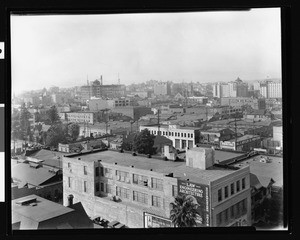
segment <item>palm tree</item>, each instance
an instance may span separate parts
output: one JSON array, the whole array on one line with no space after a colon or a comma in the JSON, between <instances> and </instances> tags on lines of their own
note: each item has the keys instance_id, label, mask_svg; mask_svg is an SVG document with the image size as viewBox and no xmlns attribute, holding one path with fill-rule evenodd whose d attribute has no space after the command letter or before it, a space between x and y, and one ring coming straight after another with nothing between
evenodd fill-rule
<instances>
[{"instance_id":1,"label":"palm tree","mask_svg":"<svg viewBox=\"0 0 300 240\"><path fill-rule=\"evenodd\" d=\"M201 218L197 210L197 208L200 206L192 200L194 199L190 196L182 195L183 196L179 196L175 197L175 201L174 202L169 205L171 205L170 218L175 227L195 227L197 224L196 220L200 219Z\"/></svg>"}]
</instances>

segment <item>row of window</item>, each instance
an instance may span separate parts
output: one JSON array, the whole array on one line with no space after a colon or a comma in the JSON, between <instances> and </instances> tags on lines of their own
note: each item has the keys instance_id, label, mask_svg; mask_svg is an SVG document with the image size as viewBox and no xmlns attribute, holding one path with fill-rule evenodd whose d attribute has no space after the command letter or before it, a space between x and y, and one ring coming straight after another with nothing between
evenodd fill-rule
<instances>
[{"instance_id":1,"label":"row of window","mask_svg":"<svg viewBox=\"0 0 300 240\"><path fill-rule=\"evenodd\" d=\"M218 226L227 224L228 223L232 220L240 217L245 214L246 214L247 210L247 199L245 199L241 201L219 213L216 215L217 223Z\"/></svg>"},{"instance_id":2,"label":"row of window","mask_svg":"<svg viewBox=\"0 0 300 240\"><path fill-rule=\"evenodd\" d=\"M148 177L142 175L134 174L133 173L132 182L134 184L136 184L142 186L148 187L149 185L149 181ZM117 181L123 182L130 183L131 181L129 173L124 171L116 170L116 177ZM163 191L163 180L155 178L151 178L151 188ZM113 178L113 170L109 168L106 168L100 167L100 175L111 179ZM99 167L96 167L95 172L96 176L99 176Z\"/></svg>"},{"instance_id":3,"label":"row of window","mask_svg":"<svg viewBox=\"0 0 300 240\"><path fill-rule=\"evenodd\" d=\"M114 192L114 190L113 186L110 184L106 184L102 182L100 182L100 191L105 193L114 194L122 199L129 199L130 197L130 191L129 189L118 186L117 185ZM148 204L148 194L136 191L132 191L132 197L133 201L140 202L138 203ZM162 204L162 199L161 197L152 195L151 197L152 203L151 201L152 206L158 207L160 208L162 207L161 202ZM99 183L96 183L96 191L99 191Z\"/></svg>"},{"instance_id":4,"label":"row of window","mask_svg":"<svg viewBox=\"0 0 300 240\"><path fill-rule=\"evenodd\" d=\"M236 193L238 193L241 189L244 190L246 186L245 179L244 177L241 181L239 180L235 182L237 183L231 183L230 186L230 194L231 196L235 194ZM218 190L218 202L220 202L224 199L228 198L229 196L229 186L225 186L225 187ZM224 191L224 196L223 193L223 189Z\"/></svg>"},{"instance_id":5,"label":"row of window","mask_svg":"<svg viewBox=\"0 0 300 240\"><path fill-rule=\"evenodd\" d=\"M189 138L193 138L193 133L182 133L176 132L160 131L152 130L150 131L153 135L157 135L157 133L161 133L162 136L172 136L186 138L186 137Z\"/></svg>"}]
</instances>

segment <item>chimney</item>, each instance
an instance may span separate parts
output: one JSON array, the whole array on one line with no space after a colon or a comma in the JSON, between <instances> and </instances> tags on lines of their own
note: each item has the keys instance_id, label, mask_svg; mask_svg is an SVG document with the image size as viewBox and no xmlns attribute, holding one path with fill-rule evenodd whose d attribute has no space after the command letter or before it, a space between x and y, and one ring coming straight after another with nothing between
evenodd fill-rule
<instances>
[{"instance_id":1,"label":"chimney","mask_svg":"<svg viewBox=\"0 0 300 240\"><path fill-rule=\"evenodd\" d=\"M74 196L71 194L69 195L68 196L68 203L67 207L72 207L73 205L73 200Z\"/></svg>"},{"instance_id":2,"label":"chimney","mask_svg":"<svg viewBox=\"0 0 300 240\"><path fill-rule=\"evenodd\" d=\"M215 150L211 148L208 148L196 147L186 151L186 165L190 167L206 170L215 164Z\"/></svg>"}]
</instances>

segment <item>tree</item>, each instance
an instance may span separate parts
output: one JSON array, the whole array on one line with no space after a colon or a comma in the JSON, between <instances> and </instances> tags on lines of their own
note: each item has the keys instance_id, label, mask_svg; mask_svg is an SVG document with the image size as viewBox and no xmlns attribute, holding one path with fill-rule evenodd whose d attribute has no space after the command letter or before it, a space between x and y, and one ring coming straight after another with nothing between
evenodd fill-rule
<instances>
[{"instance_id":1,"label":"tree","mask_svg":"<svg viewBox=\"0 0 300 240\"><path fill-rule=\"evenodd\" d=\"M52 125L60 121L60 117L59 117L57 109L55 105L53 105L47 112L48 119L50 120L51 125Z\"/></svg>"},{"instance_id":2,"label":"tree","mask_svg":"<svg viewBox=\"0 0 300 240\"><path fill-rule=\"evenodd\" d=\"M148 129L144 129L134 137L132 150L142 154L153 154L155 153L155 149L153 148L155 136L151 134L149 130Z\"/></svg>"},{"instance_id":3,"label":"tree","mask_svg":"<svg viewBox=\"0 0 300 240\"><path fill-rule=\"evenodd\" d=\"M65 143L66 141L66 139L65 128L63 124L57 124L53 125L48 129L46 139L46 145L52 147L57 147L58 145L58 143Z\"/></svg>"},{"instance_id":4,"label":"tree","mask_svg":"<svg viewBox=\"0 0 300 240\"><path fill-rule=\"evenodd\" d=\"M72 141L74 141L78 138L80 129L80 126L76 123L72 123L67 126L68 134L68 135Z\"/></svg>"},{"instance_id":5,"label":"tree","mask_svg":"<svg viewBox=\"0 0 300 240\"><path fill-rule=\"evenodd\" d=\"M132 143L128 142L123 142L121 146L122 149L126 151L132 151L133 145Z\"/></svg>"},{"instance_id":6,"label":"tree","mask_svg":"<svg viewBox=\"0 0 300 240\"><path fill-rule=\"evenodd\" d=\"M198 210L199 205L194 202L192 197L184 195L178 195L173 203L169 204L171 205L170 218L172 221L175 227L193 227L197 226L197 224L196 220L201 218L199 214L197 208Z\"/></svg>"},{"instance_id":7,"label":"tree","mask_svg":"<svg viewBox=\"0 0 300 240\"><path fill-rule=\"evenodd\" d=\"M30 112L29 112L25 106L25 104L23 104L21 108L21 109L19 117L20 133L20 137L21 139L26 141L27 140L29 135L30 135L30 124L29 119L31 116Z\"/></svg>"}]
</instances>

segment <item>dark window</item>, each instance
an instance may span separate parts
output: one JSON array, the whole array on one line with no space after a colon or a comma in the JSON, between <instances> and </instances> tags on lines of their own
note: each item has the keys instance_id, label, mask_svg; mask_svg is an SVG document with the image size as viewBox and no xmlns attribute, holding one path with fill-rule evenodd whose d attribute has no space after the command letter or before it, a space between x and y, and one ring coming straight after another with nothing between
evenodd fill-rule
<instances>
[{"instance_id":1,"label":"dark window","mask_svg":"<svg viewBox=\"0 0 300 240\"><path fill-rule=\"evenodd\" d=\"M235 214L234 209L234 205L230 207L230 214L231 218L234 218Z\"/></svg>"},{"instance_id":2,"label":"dark window","mask_svg":"<svg viewBox=\"0 0 300 240\"><path fill-rule=\"evenodd\" d=\"M68 187L71 188L71 179L72 178L68 177Z\"/></svg>"},{"instance_id":3,"label":"dark window","mask_svg":"<svg viewBox=\"0 0 300 240\"><path fill-rule=\"evenodd\" d=\"M87 183L88 182L84 181L84 192L87 192Z\"/></svg>"},{"instance_id":4,"label":"dark window","mask_svg":"<svg viewBox=\"0 0 300 240\"><path fill-rule=\"evenodd\" d=\"M245 178L243 178L242 181L242 189L245 189Z\"/></svg>"},{"instance_id":5,"label":"dark window","mask_svg":"<svg viewBox=\"0 0 300 240\"><path fill-rule=\"evenodd\" d=\"M172 196L175 197L178 195L178 190L176 185L172 185Z\"/></svg>"},{"instance_id":6,"label":"dark window","mask_svg":"<svg viewBox=\"0 0 300 240\"><path fill-rule=\"evenodd\" d=\"M225 195L225 198L229 197L228 196L228 186L226 186L224 190L225 194L224 192Z\"/></svg>"},{"instance_id":7,"label":"dark window","mask_svg":"<svg viewBox=\"0 0 300 240\"><path fill-rule=\"evenodd\" d=\"M133 191L133 201L135 201L146 204L148 203L148 196L147 194L135 191Z\"/></svg>"},{"instance_id":8,"label":"dark window","mask_svg":"<svg viewBox=\"0 0 300 240\"><path fill-rule=\"evenodd\" d=\"M99 167L96 167L95 170L95 176L98 177L99 175Z\"/></svg>"},{"instance_id":9,"label":"dark window","mask_svg":"<svg viewBox=\"0 0 300 240\"><path fill-rule=\"evenodd\" d=\"M240 190L240 183L239 179L236 183L236 191L239 192Z\"/></svg>"},{"instance_id":10,"label":"dark window","mask_svg":"<svg viewBox=\"0 0 300 240\"><path fill-rule=\"evenodd\" d=\"M163 190L163 181L160 179L152 178L151 181L152 188L160 190Z\"/></svg>"},{"instance_id":11,"label":"dark window","mask_svg":"<svg viewBox=\"0 0 300 240\"><path fill-rule=\"evenodd\" d=\"M148 186L148 178L145 176L140 175L136 174L133 174L133 183L136 184L143 186Z\"/></svg>"},{"instance_id":12,"label":"dark window","mask_svg":"<svg viewBox=\"0 0 300 240\"><path fill-rule=\"evenodd\" d=\"M222 213L218 213L216 217L217 217L217 225L221 225L222 223Z\"/></svg>"},{"instance_id":13,"label":"dark window","mask_svg":"<svg viewBox=\"0 0 300 240\"><path fill-rule=\"evenodd\" d=\"M87 175L87 166L84 166L84 175Z\"/></svg>"},{"instance_id":14,"label":"dark window","mask_svg":"<svg viewBox=\"0 0 300 240\"><path fill-rule=\"evenodd\" d=\"M224 221L227 222L228 220L228 210L227 208L224 212Z\"/></svg>"},{"instance_id":15,"label":"dark window","mask_svg":"<svg viewBox=\"0 0 300 240\"><path fill-rule=\"evenodd\" d=\"M152 206L159 207L161 207L161 198L157 196L152 196Z\"/></svg>"},{"instance_id":16,"label":"dark window","mask_svg":"<svg viewBox=\"0 0 300 240\"><path fill-rule=\"evenodd\" d=\"M234 193L234 183L232 183L231 186L231 195L235 194Z\"/></svg>"},{"instance_id":17,"label":"dark window","mask_svg":"<svg viewBox=\"0 0 300 240\"><path fill-rule=\"evenodd\" d=\"M104 191L104 183L102 181L100 184L100 189L103 193Z\"/></svg>"},{"instance_id":18,"label":"dark window","mask_svg":"<svg viewBox=\"0 0 300 240\"><path fill-rule=\"evenodd\" d=\"M100 175L103 176L104 176L104 168L102 167L100 167Z\"/></svg>"},{"instance_id":19,"label":"dark window","mask_svg":"<svg viewBox=\"0 0 300 240\"><path fill-rule=\"evenodd\" d=\"M99 183L96 183L96 192L100 191L99 190Z\"/></svg>"},{"instance_id":20,"label":"dark window","mask_svg":"<svg viewBox=\"0 0 300 240\"><path fill-rule=\"evenodd\" d=\"M116 195L122 198L130 199L129 198L129 189L124 188L117 186L116 189Z\"/></svg>"},{"instance_id":21,"label":"dark window","mask_svg":"<svg viewBox=\"0 0 300 240\"><path fill-rule=\"evenodd\" d=\"M222 201L222 189L219 189L218 192L218 200L219 202Z\"/></svg>"}]
</instances>

